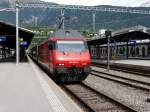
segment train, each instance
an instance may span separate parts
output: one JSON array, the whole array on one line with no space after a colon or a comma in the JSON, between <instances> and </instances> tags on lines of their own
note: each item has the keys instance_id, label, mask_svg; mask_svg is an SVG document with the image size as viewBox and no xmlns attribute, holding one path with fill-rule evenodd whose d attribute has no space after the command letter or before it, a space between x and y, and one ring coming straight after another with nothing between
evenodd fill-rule
<instances>
[{"instance_id":1,"label":"train","mask_svg":"<svg viewBox=\"0 0 150 112\"><path fill-rule=\"evenodd\" d=\"M52 36L46 39L30 49L29 52L30 57L36 61L39 65L47 71L48 71L49 76L55 81L58 82L80 82L86 79L86 78L89 74L91 70L90 63L91 65L91 60L89 50L85 39L80 32L79 32L75 30L65 30L59 29L61 30L56 31Z\"/></svg>"}]
</instances>

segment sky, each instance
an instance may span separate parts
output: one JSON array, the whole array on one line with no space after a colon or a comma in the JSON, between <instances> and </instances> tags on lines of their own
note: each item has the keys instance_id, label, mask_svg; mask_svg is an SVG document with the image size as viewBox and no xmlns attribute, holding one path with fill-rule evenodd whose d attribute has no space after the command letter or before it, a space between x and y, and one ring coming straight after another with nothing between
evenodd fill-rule
<instances>
[{"instance_id":1,"label":"sky","mask_svg":"<svg viewBox=\"0 0 150 112\"><path fill-rule=\"evenodd\" d=\"M137 7L142 5L144 3L148 3L146 2L150 3L150 0L40 0L43 1L54 2L59 4L74 5L84 5L88 6L101 5L106 5L121 6L136 7L137 5Z\"/></svg>"}]
</instances>

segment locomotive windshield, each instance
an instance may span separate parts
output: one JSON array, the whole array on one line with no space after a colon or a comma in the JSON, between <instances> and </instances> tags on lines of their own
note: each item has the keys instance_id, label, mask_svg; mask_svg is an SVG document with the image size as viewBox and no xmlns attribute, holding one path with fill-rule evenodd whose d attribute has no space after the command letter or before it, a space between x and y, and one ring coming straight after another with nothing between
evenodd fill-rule
<instances>
[{"instance_id":1,"label":"locomotive windshield","mask_svg":"<svg viewBox=\"0 0 150 112\"><path fill-rule=\"evenodd\" d=\"M83 41L78 41L74 40L76 41L72 40L74 41L70 40L72 41L68 40L60 40L58 41L57 42L57 48L59 52L83 52L87 50L87 46L85 42Z\"/></svg>"}]
</instances>

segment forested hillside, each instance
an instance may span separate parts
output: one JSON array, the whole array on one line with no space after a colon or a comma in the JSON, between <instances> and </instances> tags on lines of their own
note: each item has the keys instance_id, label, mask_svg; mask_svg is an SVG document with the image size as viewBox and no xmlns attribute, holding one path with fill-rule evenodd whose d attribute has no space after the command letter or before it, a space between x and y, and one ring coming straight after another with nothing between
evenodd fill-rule
<instances>
[{"instance_id":1,"label":"forested hillside","mask_svg":"<svg viewBox=\"0 0 150 112\"><path fill-rule=\"evenodd\" d=\"M150 15L132 14L128 13L124 13L106 12L96 12L96 29L107 28L115 30L118 29L126 27L129 27L137 25L143 25L147 27L150 27ZM35 9L21 9L19 13L20 14L19 17L20 17L19 21L21 26L26 27L47 27L47 26L55 28L57 24L58 18L60 15L60 10L52 9L42 9L39 8ZM71 28L83 30L88 29L92 29L92 12L90 11L71 10L66 10L65 12L65 16L68 18L70 18L65 21L65 25L67 28ZM14 23L15 23L15 13L10 12L8 13L1 12L0 16L0 20L7 21ZM0 3L0 7L2 8L11 6L11 3L6 0L1 0ZM150 8L143 7L139 7L137 8L132 8L130 9L146 10L150 10ZM116 8L118 7L110 6L99 6L102 7L111 7Z\"/></svg>"}]
</instances>

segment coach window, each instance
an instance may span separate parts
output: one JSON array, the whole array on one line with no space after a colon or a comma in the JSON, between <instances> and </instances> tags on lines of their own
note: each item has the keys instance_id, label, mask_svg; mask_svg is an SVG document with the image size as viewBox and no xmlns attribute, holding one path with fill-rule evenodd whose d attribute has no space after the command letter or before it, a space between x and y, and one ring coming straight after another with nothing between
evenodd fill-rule
<instances>
[{"instance_id":1,"label":"coach window","mask_svg":"<svg viewBox=\"0 0 150 112\"><path fill-rule=\"evenodd\" d=\"M121 46L120 48L119 51L120 49L120 54L123 54L123 48Z\"/></svg>"},{"instance_id":2,"label":"coach window","mask_svg":"<svg viewBox=\"0 0 150 112\"><path fill-rule=\"evenodd\" d=\"M133 56L133 47L131 47L130 52L130 56Z\"/></svg>"}]
</instances>

